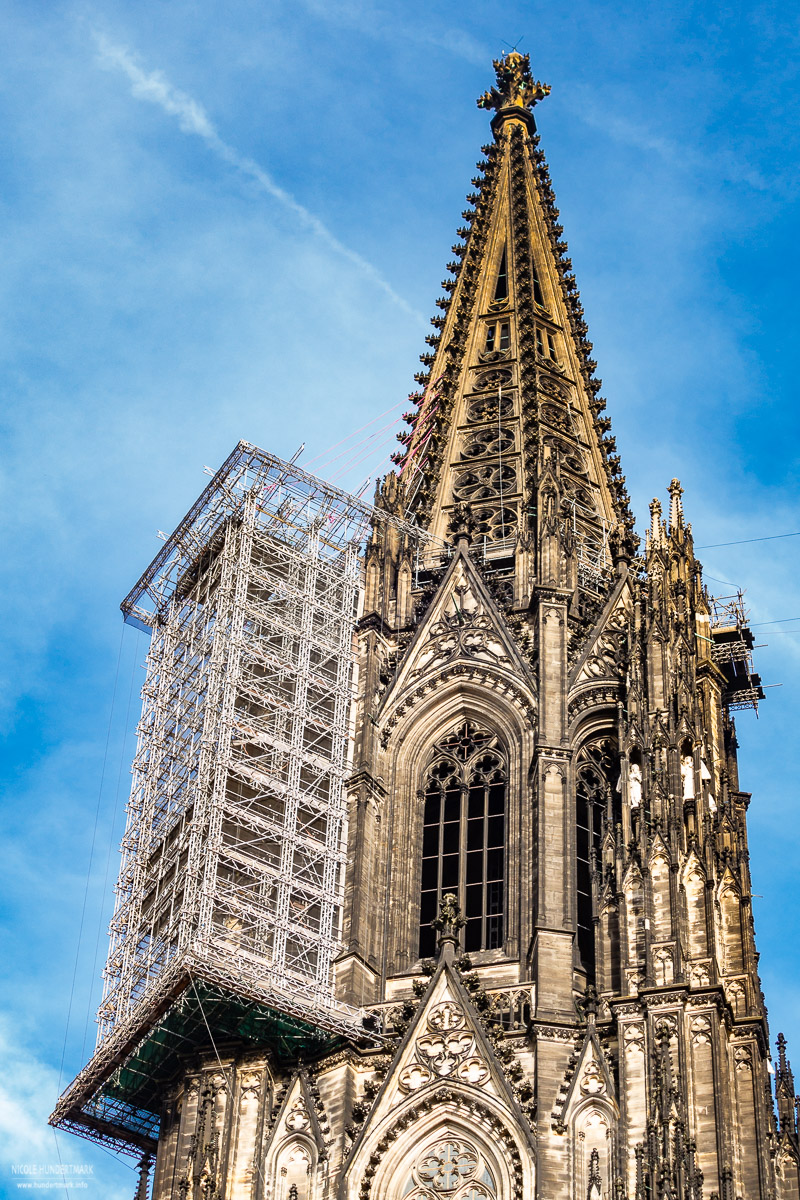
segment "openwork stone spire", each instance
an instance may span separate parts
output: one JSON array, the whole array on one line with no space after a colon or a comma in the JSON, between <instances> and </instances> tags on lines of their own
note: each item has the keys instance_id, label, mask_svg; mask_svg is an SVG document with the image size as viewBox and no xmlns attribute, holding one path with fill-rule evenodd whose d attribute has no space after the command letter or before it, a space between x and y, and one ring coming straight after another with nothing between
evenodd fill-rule
<instances>
[{"instance_id":1,"label":"openwork stone spire","mask_svg":"<svg viewBox=\"0 0 800 1200\"><path fill-rule=\"evenodd\" d=\"M417 410L405 414L411 430L398 435L403 447L395 456L409 515L444 541L464 525L463 509L470 509L470 544L483 561L513 561L515 604L526 608L534 583L570 590L591 581L594 595L605 595L612 582L614 540L630 558L633 522L609 420L601 415L604 406L583 311L531 109L551 89L532 78L528 56L513 51L494 63L498 83L477 101L481 107L493 110L491 143L484 147L463 219L438 308L417 380L421 388L409 398Z\"/></svg>"}]
</instances>

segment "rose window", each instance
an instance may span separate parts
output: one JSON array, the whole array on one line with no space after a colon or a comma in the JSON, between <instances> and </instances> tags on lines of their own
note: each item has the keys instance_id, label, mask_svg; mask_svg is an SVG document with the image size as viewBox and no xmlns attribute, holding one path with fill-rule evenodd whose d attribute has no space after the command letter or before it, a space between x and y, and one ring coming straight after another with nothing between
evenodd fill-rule
<instances>
[{"instance_id":1,"label":"rose window","mask_svg":"<svg viewBox=\"0 0 800 1200\"><path fill-rule=\"evenodd\" d=\"M426 1146L413 1168L403 1193L404 1200L438 1200L441 1196L450 1200L493 1200L498 1196L493 1175L477 1149L469 1143L460 1139L446 1138Z\"/></svg>"}]
</instances>

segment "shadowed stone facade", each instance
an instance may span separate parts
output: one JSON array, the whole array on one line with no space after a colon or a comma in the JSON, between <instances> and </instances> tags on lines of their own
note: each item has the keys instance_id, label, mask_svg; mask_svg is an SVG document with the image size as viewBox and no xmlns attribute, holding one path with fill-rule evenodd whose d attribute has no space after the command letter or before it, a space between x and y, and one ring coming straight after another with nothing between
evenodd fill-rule
<instances>
[{"instance_id":1,"label":"shadowed stone facade","mask_svg":"<svg viewBox=\"0 0 800 1200\"><path fill-rule=\"evenodd\" d=\"M655 500L645 546L639 547L575 283L531 109L550 90L532 80L527 58L513 52L496 64L497 86L478 101L494 115L433 328L396 466L378 489L377 505L429 527L451 550L422 556L392 526L376 526L365 553L343 951L337 964L338 997L365 1010L373 1035L291 1063L230 1040L196 1059L167 1094L152 1191L155 1197L297 1200L641 1200L654 1199L797 1200L799 1162L794 1083L780 1039L776 1119L768 1071L769 1041L754 941L746 824L750 794L740 789L728 670L676 481L670 484L668 520Z\"/></svg>"}]
</instances>

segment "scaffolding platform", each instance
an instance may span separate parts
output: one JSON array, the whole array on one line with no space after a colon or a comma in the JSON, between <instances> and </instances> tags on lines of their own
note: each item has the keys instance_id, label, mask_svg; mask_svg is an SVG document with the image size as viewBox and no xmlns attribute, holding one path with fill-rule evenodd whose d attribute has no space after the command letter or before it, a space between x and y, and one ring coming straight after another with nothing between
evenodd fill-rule
<instances>
[{"instance_id":1,"label":"scaffolding platform","mask_svg":"<svg viewBox=\"0 0 800 1200\"><path fill-rule=\"evenodd\" d=\"M361 588L361 552L367 533L375 524L391 524L425 553L434 548L432 536L407 521L372 506L245 442L240 442L122 603L124 619L151 633L128 812L98 1023L96 1054L60 1100L50 1122L138 1154L157 1137L159 1084L175 1071L174 1050L188 1039L199 1045L213 1027L201 998L205 995L219 1029L270 1046L278 1054L312 1053L345 1037L368 1037L361 1012L335 999L332 966L339 951L347 829L345 782L350 765L356 622Z\"/></svg>"},{"instance_id":2,"label":"scaffolding platform","mask_svg":"<svg viewBox=\"0 0 800 1200\"><path fill-rule=\"evenodd\" d=\"M748 615L744 605L743 593L739 591L734 595L710 598L711 657L724 674L726 683L723 693L723 703L731 710L753 709L758 713L758 702L765 698L760 676L753 669L753 636L748 624Z\"/></svg>"}]
</instances>

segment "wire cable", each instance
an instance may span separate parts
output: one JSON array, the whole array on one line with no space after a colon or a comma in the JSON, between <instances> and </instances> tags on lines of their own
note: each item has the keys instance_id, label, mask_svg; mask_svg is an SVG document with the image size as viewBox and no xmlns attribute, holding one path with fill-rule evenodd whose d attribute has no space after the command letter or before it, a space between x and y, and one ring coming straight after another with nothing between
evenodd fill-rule
<instances>
[{"instance_id":1,"label":"wire cable","mask_svg":"<svg viewBox=\"0 0 800 1200\"><path fill-rule=\"evenodd\" d=\"M408 401L399 401L384 412L373 418L368 422L318 454L304 464L304 470L313 463L323 458L332 451L359 434Z\"/></svg>"},{"instance_id":2,"label":"wire cable","mask_svg":"<svg viewBox=\"0 0 800 1200\"><path fill-rule=\"evenodd\" d=\"M388 431L393 431L398 424L397 418L393 418L391 422L371 434L355 445L347 448L325 465L326 470L340 459L359 455L363 458L363 451L365 447L367 454L376 447L367 444L374 443L376 438L381 438L381 443L391 441L392 433L390 432L387 438L380 437Z\"/></svg>"},{"instance_id":3,"label":"wire cable","mask_svg":"<svg viewBox=\"0 0 800 1200\"><path fill-rule=\"evenodd\" d=\"M339 469L331 477L330 482L335 483L366 460L384 450L392 441L392 433L378 442L365 448L360 454L341 465ZM384 453L383 458L387 457Z\"/></svg>"},{"instance_id":4,"label":"wire cable","mask_svg":"<svg viewBox=\"0 0 800 1200\"><path fill-rule=\"evenodd\" d=\"M121 742L116 786L107 847L102 894L103 899L108 893L108 884L116 821L119 808L122 774L125 758L126 742L129 729L130 716L138 653L141 640L141 631L134 630L135 636L125 718ZM91 979L92 985L97 977L97 966L100 942L104 922L102 906L98 915ZM92 997L90 984L80 1061L85 1063L85 1052L92 1006ZM123 623L123 637L127 625Z\"/></svg>"},{"instance_id":5,"label":"wire cable","mask_svg":"<svg viewBox=\"0 0 800 1200\"><path fill-rule=\"evenodd\" d=\"M713 544L709 544L695 547L695 549L700 550L733 546L737 545L748 544L770 540L775 540L800 536L800 531L788 533L745 539L723 543Z\"/></svg>"},{"instance_id":6,"label":"wire cable","mask_svg":"<svg viewBox=\"0 0 800 1200\"><path fill-rule=\"evenodd\" d=\"M79 963L80 952L87 907L91 876L108 755L113 717L116 700L125 624L121 631L105 744L101 774L95 811L94 824L84 891L74 965L71 984L59 1072L58 1090L61 1094L62 1079Z\"/></svg>"},{"instance_id":7,"label":"wire cable","mask_svg":"<svg viewBox=\"0 0 800 1200\"><path fill-rule=\"evenodd\" d=\"M190 982L196 999L216 1057L219 1067L227 1086L229 1098L232 1102L233 1096L233 1092L232 1081L229 1081L227 1074L221 1060L214 1037L212 1032L203 1007L202 1001L195 985L194 977L190 974ZM256 1164L263 1187L265 1182L261 1167L257 1156ZM269 1071L268 1064L266 1069Z\"/></svg>"}]
</instances>

